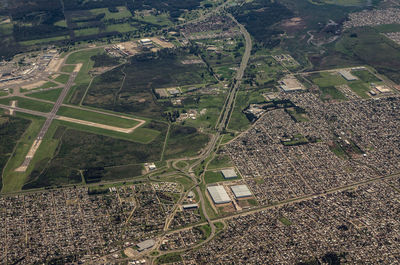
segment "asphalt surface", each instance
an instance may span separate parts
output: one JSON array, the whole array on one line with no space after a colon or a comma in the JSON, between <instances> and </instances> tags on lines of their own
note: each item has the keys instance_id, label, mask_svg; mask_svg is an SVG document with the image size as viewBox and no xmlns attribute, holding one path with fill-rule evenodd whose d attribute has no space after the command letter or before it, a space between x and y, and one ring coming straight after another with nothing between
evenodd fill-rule
<instances>
[{"instance_id":1,"label":"asphalt surface","mask_svg":"<svg viewBox=\"0 0 400 265\"><path fill-rule=\"evenodd\" d=\"M47 116L47 118L43 126L37 136L35 142L34 140L34 144L39 143L40 145L40 142L44 137L51 125L51 124L56 117L57 116L56 114L61 106L70 89L74 83L75 77L76 79L77 74L78 73L74 72L70 75L70 77L67 83L61 93L59 97L54 105L52 110ZM26 169L29 165L33 158L34 157L28 156L26 156L24 161L21 165L20 168L24 168ZM23 112L27 113L34 114L34 111L32 111L24 110Z\"/></svg>"}]
</instances>

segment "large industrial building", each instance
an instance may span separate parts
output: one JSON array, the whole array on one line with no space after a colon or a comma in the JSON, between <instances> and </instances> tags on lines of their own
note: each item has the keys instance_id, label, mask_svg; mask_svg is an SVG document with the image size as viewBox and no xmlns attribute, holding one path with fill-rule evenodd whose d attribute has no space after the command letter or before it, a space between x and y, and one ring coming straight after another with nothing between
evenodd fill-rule
<instances>
[{"instance_id":1,"label":"large industrial building","mask_svg":"<svg viewBox=\"0 0 400 265\"><path fill-rule=\"evenodd\" d=\"M345 79L348 81L353 81L358 80L358 78L352 74L350 74L352 73L346 70L342 70L338 72L340 73L340 75Z\"/></svg>"},{"instance_id":2,"label":"large industrial building","mask_svg":"<svg viewBox=\"0 0 400 265\"><path fill-rule=\"evenodd\" d=\"M237 178L237 175L234 169L223 169L225 170L221 170L221 172L224 178L227 179Z\"/></svg>"},{"instance_id":3,"label":"large industrial building","mask_svg":"<svg viewBox=\"0 0 400 265\"><path fill-rule=\"evenodd\" d=\"M253 196L251 192L247 186L248 185L234 185L236 186L231 186L231 189L236 199L244 198L248 197L252 197Z\"/></svg>"},{"instance_id":4,"label":"large industrial building","mask_svg":"<svg viewBox=\"0 0 400 265\"><path fill-rule=\"evenodd\" d=\"M212 199L215 204L222 204L231 202L231 200L229 196L223 186L209 186L211 187L207 187L207 189Z\"/></svg>"}]
</instances>

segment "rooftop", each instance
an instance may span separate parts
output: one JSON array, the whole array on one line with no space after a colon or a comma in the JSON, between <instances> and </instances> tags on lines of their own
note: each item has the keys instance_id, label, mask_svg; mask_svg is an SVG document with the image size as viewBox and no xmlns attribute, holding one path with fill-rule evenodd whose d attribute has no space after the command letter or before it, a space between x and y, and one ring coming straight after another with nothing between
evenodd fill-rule
<instances>
[{"instance_id":1,"label":"rooftop","mask_svg":"<svg viewBox=\"0 0 400 265\"><path fill-rule=\"evenodd\" d=\"M207 188L207 189L213 200L215 204L221 204L231 202L231 200L229 196L223 186L211 186Z\"/></svg>"},{"instance_id":2,"label":"rooftop","mask_svg":"<svg viewBox=\"0 0 400 265\"><path fill-rule=\"evenodd\" d=\"M231 186L231 189L234 194L236 198L250 197L253 195L247 186L248 185L237 185L235 186Z\"/></svg>"},{"instance_id":3,"label":"rooftop","mask_svg":"<svg viewBox=\"0 0 400 265\"><path fill-rule=\"evenodd\" d=\"M234 169L223 169L225 170L221 170L221 172L223 175L225 179L227 179L236 178L237 176L237 175Z\"/></svg>"}]
</instances>

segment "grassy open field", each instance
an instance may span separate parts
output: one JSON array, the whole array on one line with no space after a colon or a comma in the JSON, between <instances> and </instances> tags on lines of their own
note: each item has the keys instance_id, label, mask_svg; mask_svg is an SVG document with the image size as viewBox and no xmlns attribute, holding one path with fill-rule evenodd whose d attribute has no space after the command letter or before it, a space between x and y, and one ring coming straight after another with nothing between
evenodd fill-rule
<instances>
[{"instance_id":1,"label":"grassy open field","mask_svg":"<svg viewBox=\"0 0 400 265\"><path fill-rule=\"evenodd\" d=\"M184 65L180 62L188 55L186 53L178 51L178 54L168 53L161 56L143 59L133 58L130 63L96 77L93 81L84 100L85 105L112 110L124 113L130 113L141 116L160 119L163 112L172 104L168 101L157 101L152 89L176 87L194 84L214 83L215 79L210 74L204 65Z\"/></svg>"},{"instance_id":2,"label":"grassy open field","mask_svg":"<svg viewBox=\"0 0 400 265\"><path fill-rule=\"evenodd\" d=\"M107 9L109 8L102 8L92 9L91 8L90 13L94 15L105 14L104 20L112 19L116 19L116 20L125 18L130 17L132 16L125 6L119 6L115 8L119 9L118 10L118 12L111 12Z\"/></svg>"},{"instance_id":3,"label":"grassy open field","mask_svg":"<svg viewBox=\"0 0 400 265\"><path fill-rule=\"evenodd\" d=\"M63 89L61 86L60 88L44 91L38 91L38 92L26 95L26 96L34 98L46 100L54 102L57 100L60 94Z\"/></svg>"},{"instance_id":4,"label":"grassy open field","mask_svg":"<svg viewBox=\"0 0 400 265\"><path fill-rule=\"evenodd\" d=\"M95 55L102 53L104 49L93 49L82 51L74 52L69 55L66 61L67 64L74 64L83 63L82 67L75 80L75 84L71 89L68 95L64 101L68 103L79 104L79 103L89 84L92 78L89 74L89 71L93 68L94 62L90 58Z\"/></svg>"},{"instance_id":5,"label":"grassy open field","mask_svg":"<svg viewBox=\"0 0 400 265\"><path fill-rule=\"evenodd\" d=\"M74 70L75 69L75 65L66 65L61 68L61 72L72 73Z\"/></svg>"},{"instance_id":6,"label":"grassy open field","mask_svg":"<svg viewBox=\"0 0 400 265\"><path fill-rule=\"evenodd\" d=\"M207 144L209 140L209 136L198 132L195 128L191 127L187 127L174 125L171 128L164 156L165 159L168 159L180 157L189 157L197 155L200 150Z\"/></svg>"},{"instance_id":7,"label":"grassy open field","mask_svg":"<svg viewBox=\"0 0 400 265\"><path fill-rule=\"evenodd\" d=\"M262 91L257 90L245 91L241 90L237 95L237 97L232 115L228 125L228 129L239 131L244 131L250 126L250 122L242 111L251 104L257 103L261 103L265 101L265 98L261 95Z\"/></svg>"},{"instance_id":8,"label":"grassy open field","mask_svg":"<svg viewBox=\"0 0 400 265\"><path fill-rule=\"evenodd\" d=\"M0 99L0 104L2 104L11 105L11 101L16 100L17 102L17 107L23 108L36 111L44 112L46 113L51 111L53 107L53 104L36 101L36 100L19 97L12 97L10 98Z\"/></svg>"},{"instance_id":9,"label":"grassy open field","mask_svg":"<svg viewBox=\"0 0 400 265\"><path fill-rule=\"evenodd\" d=\"M209 163L208 168L209 170L220 169L230 167L234 166L233 165L229 157L230 156L224 155L218 155Z\"/></svg>"},{"instance_id":10,"label":"grassy open field","mask_svg":"<svg viewBox=\"0 0 400 265\"><path fill-rule=\"evenodd\" d=\"M60 36L47 38L31 40L27 41L22 41L18 43L25 46L30 46L35 45L48 43L55 42L63 40L67 40L69 39L69 35L64 35L66 36Z\"/></svg>"},{"instance_id":11,"label":"grassy open field","mask_svg":"<svg viewBox=\"0 0 400 265\"><path fill-rule=\"evenodd\" d=\"M99 113L91 111L87 111L68 107L61 107L58 112L57 115L78 119L98 123L123 128L132 128L140 122L133 120L127 119Z\"/></svg>"},{"instance_id":12,"label":"grassy open field","mask_svg":"<svg viewBox=\"0 0 400 265\"><path fill-rule=\"evenodd\" d=\"M207 184L215 183L225 181L230 181L240 179L242 178L239 175L237 178L231 179L225 179L220 171L206 171L204 177L206 185Z\"/></svg>"},{"instance_id":13,"label":"grassy open field","mask_svg":"<svg viewBox=\"0 0 400 265\"><path fill-rule=\"evenodd\" d=\"M66 84L68 81L70 76L66 74L62 74L60 75L54 79L54 81L64 84Z\"/></svg>"},{"instance_id":14,"label":"grassy open field","mask_svg":"<svg viewBox=\"0 0 400 265\"><path fill-rule=\"evenodd\" d=\"M21 138L19 139L15 149L12 155L3 171L2 180L3 185L2 189L2 193L8 192L12 192L20 190L24 184L27 178L27 174L25 173L15 172L15 169L21 165L33 142L39 132L41 128L44 123L45 119L43 118L21 113L17 113L15 117L26 119L31 121L30 125L25 131Z\"/></svg>"},{"instance_id":15,"label":"grassy open field","mask_svg":"<svg viewBox=\"0 0 400 265\"><path fill-rule=\"evenodd\" d=\"M2 172L11 156L15 156L14 149L22 135L23 135L29 126L31 122L30 120L17 117L11 117L3 115L0 115L0 136L1 134L0 141L0 172ZM0 175L0 192L2 187L2 179ZM10 183L10 180L7 181Z\"/></svg>"},{"instance_id":16,"label":"grassy open field","mask_svg":"<svg viewBox=\"0 0 400 265\"><path fill-rule=\"evenodd\" d=\"M49 162L37 163L29 178L31 181L23 187L26 189L67 184L76 182L80 180L77 172L80 170L85 173L89 180L93 180L93 175L96 175L96 181L104 180L121 179L131 178L135 176L141 175L142 168L141 163L159 161L162 149L166 131L166 125L159 123L154 123L149 126L158 129L160 133L155 140L148 144L137 143L82 131L69 127L56 120L53 126L57 126L53 133L48 135L59 143L58 150Z\"/></svg>"}]
</instances>

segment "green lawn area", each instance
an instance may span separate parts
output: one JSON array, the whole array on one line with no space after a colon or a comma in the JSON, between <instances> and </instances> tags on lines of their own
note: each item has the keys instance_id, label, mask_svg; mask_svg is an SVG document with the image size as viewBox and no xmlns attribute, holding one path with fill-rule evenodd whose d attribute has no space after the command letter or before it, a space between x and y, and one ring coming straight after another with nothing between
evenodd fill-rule
<instances>
[{"instance_id":1,"label":"green lawn area","mask_svg":"<svg viewBox=\"0 0 400 265\"><path fill-rule=\"evenodd\" d=\"M343 93L333 86L328 86L326 87L320 87L320 91L322 92L321 99L325 101L332 100L347 100L347 99Z\"/></svg>"},{"instance_id":2,"label":"green lawn area","mask_svg":"<svg viewBox=\"0 0 400 265\"><path fill-rule=\"evenodd\" d=\"M209 163L208 168L209 170L225 168L230 167L232 167L232 163L230 159L227 155L218 155Z\"/></svg>"},{"instance_id":3,"label":"green lawn area","mask_svg":"<svg viewBox=\"0 0 400 265\"><path fill-rule=\"evenodd\" d=\"M53 107L53 104L41 102L38 101L25 98L17 97L14 97L10 98L0 99L0 104L4 104L9 105L11 104L11 101L16 100L17 102L17 107L37 111L44 112L46 113L51 111Z\"/></svg>"},{"instance_id":4,"label":"green lawn area","mask_svg":"<svg viewBox=\"0 0 400 265\"><path fill-rule=\"evenodd\" d=\"M137 121L123 118L100 113L67 107L62 106L59 110L57 114L58 115L87 121L113 126L123 128L131 128L140 123Z\"/></svg>"},{"instance_id":5,"label":"green lawn area","mask_svg":"<svg viewBox=\"0 0 400 265\"><path fill-rule=\"evenodd\" d=\"M74 71L75 67L75 65L65 65L61 68L61 72L72 73Z\"/></svg>"},{"instance_id":6,"label":"green lawn area","mask_svg":"<svg viewBox=\"0 0 400 265\"><path fill-rule=\"evenodd\" d=\"M57 22L53 24L56 26L63 27L67 27L67 25L66 20L59 20L61 21L57 21Z\"/></svg>"},{"instance_id":7,"label":"green lawn area","mask_svg":"<svg viewBox=\"0 0 400 265\"><path fill-rule=\"evenodd\" d=\"M289 219L285 217L281 217L280 219L279 217L279 221L286 226L290 226L292 223Z\"/></svg>"},{"instance_id":8,"label":"green lawn area","mask_svg":"<svg viewBox=\"0 0 400 265\"><path fill-rule=\"evenodd\" d=\"M311 78L314 83L320 87L327 87L339 85L347 84L347 81L338 73L322 72L318 74L317 73L317 77Z\"/></svg>"},{"instance_id":9,"label":"green lawn area","mask_svg":"<svg viewBox=\"0 0 400 265\"><path fill-rule=\"evenodd\" d=\"M369 97L368 93L370 90L369 84L368 86L367 84L360 82L362 83L358 82L357 83L353 83L348 86L356 93L356 94L362 98L367 99L365 98L370 98L370 95Z\"/></svg>"},{"instance_id":10,"label":"green lawn area","mask_svg":"<svg viewBox=\"0 0 400 265\"><path fill-rule=\"evenodd\" d=\"M54 81L64 84L66 84L68 81L70 77L69 75L65 74L60 74L59 76L54 79Z\"/></svg>"},{"instance_id":11,"label":"green lawn area","mask_svg":"<svg viewBox=\"0 0 400 265\"><path fill-rule=\"evenodd\" d=\"M238 174L238 177L237 178L229 179L225 179L220 171L215 171L217 172L211 171L206 171L204 177L206 185L207 184L215 183L223 181L229 181L241 179L241 178Z\"/></svg>"},{"instance_id":12,"label":"green lawn area","mask_svg":"<svg viewBox=\"0 0 400 265\"><path fill-rule=\"evenodd\" d=\"M383 80L381 80L373 74L367 70L360 70L356 71L352 71L352 74L356 76L363 81L367 83L374 83L382 81Z\"/></svg>"},{"instance_id":13,"label":"green lawn area","mask_svg":"<svg viewBox=\"0 0 400 265\"><path fill-rule=\"evenodd\" d=\"M29 97L41 99L55 102L58 98L63 88L56 88L58 89L54 89L45 91L41 91L34 93L26 95L27 96Z\"/></svg>"}]
</instances>

